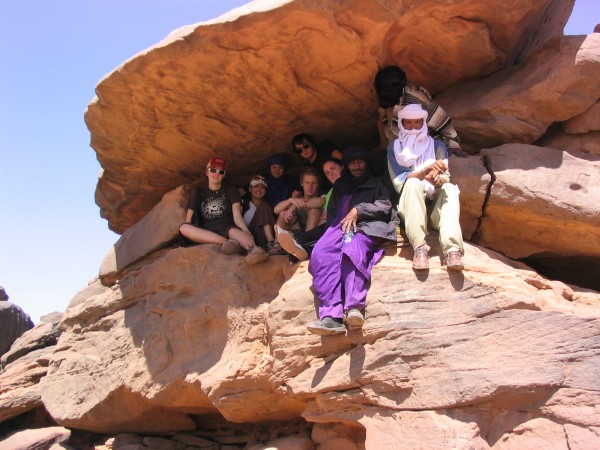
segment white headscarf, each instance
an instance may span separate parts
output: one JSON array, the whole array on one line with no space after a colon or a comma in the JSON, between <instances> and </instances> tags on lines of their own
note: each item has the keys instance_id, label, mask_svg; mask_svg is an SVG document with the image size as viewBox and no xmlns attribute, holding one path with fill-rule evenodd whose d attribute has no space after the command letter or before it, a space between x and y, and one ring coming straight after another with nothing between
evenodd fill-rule
<instances>
[{"instance_id":1,"label":"white headscarf","mask_svg":"<svg viewBox=\"0 0 600 450\"><path fill-rule=\"evenodd\" d=\"M436 161L434 141L428 134L428 129L426 121L428 114L419 104L408 104L398 112L398 117L399 133L398 137L394 142L394 152L397 162L402 166L412 168L414 172ZM402 123L402 119L423 119L423 124L420 129L412 130L406 130ZM422 180L428 197L431 198L436 188L426 180Z\"/></svg>"}]
</instances>

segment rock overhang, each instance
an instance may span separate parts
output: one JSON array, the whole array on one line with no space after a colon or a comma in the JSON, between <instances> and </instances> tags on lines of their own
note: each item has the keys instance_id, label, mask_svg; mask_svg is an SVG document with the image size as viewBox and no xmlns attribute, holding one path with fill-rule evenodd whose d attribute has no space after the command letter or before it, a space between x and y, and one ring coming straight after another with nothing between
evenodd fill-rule
<instances>
[{"instance_id":1,"label":"rock overhang","mask_svg":"<svg viewBox=\"0 0 600 450\"><path fill-rule=\"evenodd\" d=\"M169 191L202 176L205 163L214 154L228 158L231 176L260 172L269 153L288 150L290 138L298 132L309 132L320 139L330 138L342 146L357 142L370 148L379 142L376 125L377 105L372 83L375 72L383 65L398 64L406 70L410 80L435 91L492 73L527 56L551 38L560 35L574 2L551 0L498 2L464 0L442 5L435 1L377 2L354 0L346 2L297 0L293 1L254 1L214 20L177 29L155 46L136 55L102 79L84 117L91 133L91 144L103 169L96 190L96 201L112 229L120 234L141 219Z\"/></svg>"}]
</instances>

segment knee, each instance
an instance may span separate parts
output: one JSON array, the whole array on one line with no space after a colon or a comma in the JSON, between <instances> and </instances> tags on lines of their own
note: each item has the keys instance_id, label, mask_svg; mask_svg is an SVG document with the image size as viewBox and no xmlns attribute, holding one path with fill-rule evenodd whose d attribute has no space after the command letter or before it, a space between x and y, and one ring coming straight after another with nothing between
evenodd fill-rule
<instances>
[{"instance_id":1,"label":"knee","mask_svg":"<svg viewBox=\"0 0 600 450\"><path fill-rule=\"evenodd\" d=\"M403 188L403 190L413 190L418 189L416 190L421 190L423 189L423 185L420 179L416 178L410 178L405 181Z\"/></svg>"},{"instance_id":2,"label":"knee","mask_svg":"<svg viewBox=\"0 0 600 450\"><path fill-rule=\"evenodd\" d=\"M184 223L180 225L179 230L180 233L185 236L186 234L186 233L192 225L188 223Z\"/></svg>"},{"instance_id":3,"label":"knee","mask_svg":"<svg viewBox=\"0 0 600 450\"><path fill-rule=\"evenodd\" d=\"M447 197L451 198L453 197L458 198L460 193L460 191L457 185L447 182L449 183L444 183L440 188L444 193Z\"/></svg>"}]
</instances>

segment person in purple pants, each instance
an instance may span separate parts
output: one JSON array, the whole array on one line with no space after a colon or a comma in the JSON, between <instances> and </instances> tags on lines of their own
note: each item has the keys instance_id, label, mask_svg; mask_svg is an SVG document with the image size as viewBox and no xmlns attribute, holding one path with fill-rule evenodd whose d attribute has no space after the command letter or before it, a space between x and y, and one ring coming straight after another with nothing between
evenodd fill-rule
<instances>
[{"instance_id":1,"label":"person in purple pants","mask_svg":"<svg viewBox=\"0 0 600 450\"><path fill-rule=\"evenodd\" d=\"M335 183L327 211L328 228L315 246L310 258L309 271L313 277L313 285L319 301L318 320L308 325L308 331L322 335L345 333L344 315L349 328L359 328L363 326L367 292L370 284L372 268L384 254L379 245L386 239L396 243L396 227L391 218L392 205L389 196L389 192L381 179L370 175L369 152L361 147L353 146L346 149L343 154L344 171L342 175Z\"/></svg>"}]
</instances>

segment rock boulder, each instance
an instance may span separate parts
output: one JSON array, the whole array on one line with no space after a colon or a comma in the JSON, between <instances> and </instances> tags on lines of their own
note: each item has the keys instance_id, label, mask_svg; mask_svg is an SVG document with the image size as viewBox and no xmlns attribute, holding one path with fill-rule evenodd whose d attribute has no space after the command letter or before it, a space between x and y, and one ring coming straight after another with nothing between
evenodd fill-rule
<instances>
[{"instance_id":1,"label":"rock boulder","mask_svg":"<svg viewBox=\"0 0 600 450\"><path fill-rule=\"evenodd\" d=\"M207 160L215 154L229 158L231 175L247 175L260 170L267 155L289 148L291 137L300 132L309 132L319 139L331 139L342 147L354 142L369 147L377 144L377 104L372 82L378 68L392 63L403 67L411 80L435 92L494 72L523 60L561 32L573 6L573 0L522 0L498 1L462 0L441 3L434 0L389 1L376 5L366 0L330 1L326 0L254 1L217 20L178 29L161 42L133 57L104 78L96 88L97 95L84 116L91 133L91 144L103 169L96 192L96 201L112 229L120 234L140 220L166 193L201 176Z\"/></svg>"},{"instance_id":2,"label":"rock boulder","mask_svg":"<svg viewBox=\"0 0 600 450\"><path fill-rule=\"evenodd\" d=\"M0 356L6 353L11 347L15 340L21 336L25 332L33 327L34 325L29 316L18 306L8 301L0 301L0 330L2 330L0 334Z\"/></svg>"},{"instance_id":3,"label":"rock boulder","mask_svg":"<svg viewBox=\"0 0 600 450\"><path fill-rule=\"evenodd\" d=\"M411 268L412 251L407 247L389 248L383 261L376 266L368 299L367 322L362 332L349 332L347 336L321 337L310 334L305 327L315 316L315 301L306 263L291 268L285 257L273 257L262 267L246 266L242 257L220 255L211 245L169 250L142 267L125 273L105 297L99 296L68 310L62 322L64 328L47 375L41 382L42 399L49 412L62 425L104 432L125 428L131 431L171 431L194 427L191 418L217 413L233 423L304 419L316 423L343 423L366 431L363 444L370 449L385 442L401 447L400 435L416 441L423 431L432 447L490 448L499 440L522 440L517 424L537 436L551 424L585 437L586 444L597 445L598 440L584 431L600 424L594 411L598 388L595 345L600 328L600 313L587 303L600 301L597 293L593 299L560 283L546 280L534 272L495 253L467 244L465 273L448 273L441 265L439 246L431 235L432 268L426 277L416 276ZM558 438L557 430L541 440L546 443L570 443L567 433Z\"/></svg>"}]
</instances>

